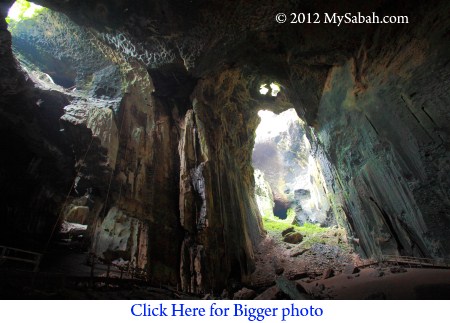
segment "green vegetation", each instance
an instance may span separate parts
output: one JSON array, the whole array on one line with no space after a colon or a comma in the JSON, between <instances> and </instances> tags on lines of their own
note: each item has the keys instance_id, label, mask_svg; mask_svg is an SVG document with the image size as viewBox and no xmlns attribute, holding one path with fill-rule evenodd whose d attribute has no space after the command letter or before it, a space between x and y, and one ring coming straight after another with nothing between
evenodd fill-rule
<instances>
[{"instance_id":1,"label":"green vegetation","mask_svg":"<svg viewBox=\"0 0 450 323\"><path fill-rule=\"evenodd\" d=\"M284 230L290 227L294 227L296 231L302 233L302 235L307 236L319 233L327 232L331 228L324 228L319 225L310 223L305 223L302 227L292 223L295 213L294 209L290 208L287 212L287 219L283 220L279 220L263 217L263 222L264 228L268 231L275 233L280 233Z\"/></svg>"},{"instance_id":2,"label":"green vegetation","mask_svg":"<svg viewBox=\"0 0 450 323\"><path fill-rule=\"evenodd\" d=\"M345 230L341 228L320 228L325 230L321 232L315 232L305 236L300 246L304 249L308 249L312 247L312 245L319 243L320 244L339 246L343 250L348 251L352 250L350 246L347 242Z\"/></svg>"},{"instance_id":3,"label":"green vegetation","mask_svg":"<svg viewBox=\"0 0 450 323\"><path fill-rule=\"evenodd\" d=\"M264 209L264 214L263 219L270 217L274 216L273 215L273 211L268 209L266 209L265 211Z\"/></svg>"},{"instance_id":4,"label":"green vegetation","mask_svg":"<svg viewBox=\"0 0 450 323\"><path fill-rule=\"evenodd\" d=\"M272 219L265 217L263 217L263 224L265 229L270 232L275 233L280 233L284 230L294 225L291 224L291 223L285 220L280 220ZM297 228L299 227L297 226L293 226Z\"/></svg>"},{"instance_id":5,"label":"green vegetation","mask_svg":"<svg viewBox=\"0 0 450 323\"><path fill-rule=\"evenodd\" d=\"M326 228L319 226L321 225L309 223L305 223L303 226L299 227L299 231L304 235L308 236L309 235L317 234L318 233L322 233L326 232L330 230L330 228Z\"/></svg>"},{"instance_id":6,"label":"green vegetation","mask_svg":"<svg viewBox=\"0 0 450 323\"><path fill-rule=\"evenodd\" d=\"M293 219L295 216L295 209L291 208L290 207L287 211L287 219L292 220L293 220Z\"/></svg>"},{"instance_id":7,"label":"green vegetation","mask_svg":"<svg viewBox=\"0 0 450 323\"><path fill-rule=\"evenodd\" d=\"M17 0L10 9L6 18L6 22L10 25L16 22L33 18L34 17L46 9L46 8L24 0Z\"/></svg>"},{"instance_id":8,"label":"green vegetation","mask_svg":"<svg viewBox=\"0 0 450 323\"><path fill-rule=\"evenodd\" d=\"M304 238L300 245L303 249L308 249L312 247L312 245L317 243L329 245L336 245L349 252L350 248L346 241L345 229L335 227L331 228L322 227L318 224L306 223L304 225L300 226L291 223L295 214L294 209L288 209L288 218L285 220L278 220L271 218L263 217L263 224L265 229L272 235L277 236L281 239L281 232L290 227L294 227L295 231L300 232L304 237Z\"/></svg>"}]
</instances>

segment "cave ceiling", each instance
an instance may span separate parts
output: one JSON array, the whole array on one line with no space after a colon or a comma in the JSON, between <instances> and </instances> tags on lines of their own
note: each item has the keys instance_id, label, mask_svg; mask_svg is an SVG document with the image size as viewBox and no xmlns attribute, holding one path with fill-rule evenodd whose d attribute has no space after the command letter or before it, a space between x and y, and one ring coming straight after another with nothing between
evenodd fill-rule
<instances>
[{"instance_id":1,"label":"cave ceiling","mask_svg":"<svg viewBox=\"0 0 450 323\"><path fill-rule=\"evenodd\" d=\"M251 160L259 109L269 109L278 113L293 107L310 128L304 127L316 162L322 168L316 182L330 205L330 214L345 228L356 250L363 255L396 254L435 258L449 255L448 235L450 202L448 120L450 62L449 4L444 1L362 1L202 0L107 1L39 0L33 1L50 9L24 32L8 32L6 21L0 18L0 146L7 147L0 164L1 228L13 227L26 236L35 233L47 237L66 209L88 211L92 237L100 232L104 238L92 244L100 255L123 257L113 247L122 246L121 223L126 223L130 243L120 250L144 269L149 261L149 272L162 282L181 283L183 291L200 292L215 288L221 291L229 282L248 279L255 268L255 248L263 234L253 195L254 177ZM317 13L376 13L380 15L409 15L410 24L291 24L291 13ZM21 59L17 44L37 39L44 55L32 57L64 71L60 76L69 81L58 90L45 87L16 63ZM275 82L282 88L277 97L259 95L260 85ZM0 0L0 13L5 16L13 0ZM277 13L286 13L286 23L275 22ZM6 242L16 240L15 231L8 230ZM117 222L117 233L109 234Z\"/></svg>"},{"instance_id":2,"label":"cave ceiling","mask_svg":"<svg viewBox=\"0 0 450 323\"><path fill-rule=\"evenodd\" d=\"M283 66L294 63L323 66L338 64L358 46L363 36L373 28L369 23L357 27L341 26L337 29L333 24L318 24L279 24L275 23L275 15L280 12L288 13L311 12L347 12L356 10L367 12L377 11L394 13L400 9L404 12L404 5L389 6L389 1L372 1L361 5L361 1L346 1L342 2L328 1L202 1L198 0L188 1L66 1L39 0L35 2L64 13L79 24L92 27L103 33L121 33L135 45L142 46L144 50L152 51L156 49L165 50L167 55L166 59L178 62L189 59L194 74L201 75L224 66L240 66L252 68L256 73L261 72L283 77Z\"/></svg>"},{"instance_id":3,"label":"cave ceiling","mask_svg":"<svg viewBox=\"0 0 450 323\"><path fill-rule=\"evenodd\" d=\"M297 113L311 124L315 123L319 101L330 67L343 64L349 57L355 56L364 42L369 43L378 25L360 24L356 28L351 24L337 26L333 24L291 24L291 13L375 12L382 14L400 15L406 12L421 11L419 7L408 1L373 1L362 3L356 0L340 1L240 1L195 0L189 1L164 0L152 1L81 1L35 0L36 3L65 14L78 24L91 28L102 39L112 47L141 62L149 69L157 69L166 65L177 65L188 70L190 75L195 79L215 74L230 68L240 68L256 92L260 84L275 80L283 85L290 102L296 105ZM395 40L398 35L406 31L409 25L397 25L387 27L388 35L384 41ZM275 15L280 12L288 15L288 21L283 24L275 23ZM7 4L4 8L9 7L13 1L1 1Z\"/></svg>"}]
</instances>

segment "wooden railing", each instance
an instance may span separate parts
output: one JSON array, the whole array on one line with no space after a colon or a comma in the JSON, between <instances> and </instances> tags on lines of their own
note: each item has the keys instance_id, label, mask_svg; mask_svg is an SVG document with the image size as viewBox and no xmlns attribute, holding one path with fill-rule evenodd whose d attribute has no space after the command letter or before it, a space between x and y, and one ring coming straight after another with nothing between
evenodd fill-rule
<instances>
[{"instance_id":1,"label":"wooden railing","mask_svg":"<svg viewBox=\"0 0 450 323\"><path fill-rule=\"evenodd\" d=\"M36 272L38 271L42 256L43 254L21 249L8 247L4 246L0 246L0 265L7 261L11 261L27 263L33 265L33 271Z\"/></svg>"},{"instance_id":2,"label":"wooden railing","mask_svg":"<svg viewBox=\"0 0 450 323\"><path fill-rule=\"evenodd\" d=\"M392 255L384 255L380 258L382 262L386 262L402 264L412 265L420 267L431 267L450 268L450 259L438 258L424 258L404 256Z\"/></svg>"},{"instance_id":3,"label":"wooden railing","mask_svg":"<svg viewBox=\"0 0 450 323\"><path fill-rule=\"evenodd\" d=\"M103 277L110 278L128 279L135 280L133 279L148 281L148 273L143 269L137 268L130 265L129 263L125 265L120 265L108 262L92 253L90 253L88 259L88 263L91 267L91 272L90 274L91 278L97 277L96 275L96 271L100 271Z\"/></svg>"},{"instance_id":4,"label":"wooden railing","mask_svg":"<svg viewBox=\"0 0 450 323\"><path fill-rule=\"evenodd\" d=\"M377 259L371 259L361 260L357 267L361 268L379 264L382 263L388 263L400 265L400 264L405 265L412 267L421 267L444 268L450 268L450 259L438 258L433 259L431 258L425 258L405 256L393 255L382 255L377 257Z\"/></svg>"}]
</instances>

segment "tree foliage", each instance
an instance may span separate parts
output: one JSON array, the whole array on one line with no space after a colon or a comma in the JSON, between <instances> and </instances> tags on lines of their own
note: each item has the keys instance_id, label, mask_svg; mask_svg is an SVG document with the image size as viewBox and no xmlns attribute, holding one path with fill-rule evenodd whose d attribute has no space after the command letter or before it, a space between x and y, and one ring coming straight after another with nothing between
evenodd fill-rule
<instances>
[{"instance_id":1,"label":"tree foliage","mask_svg":"<svg viewBox=\"0 0 450 323\"><path fill-rule=\"evenodd\" d=\"M30 19L34 17L45 9L44 7L35 4L24 0L17 0L13 5L9 11L7 16L5 20L10 25L23 20Z\"/></svg>"}]
</instances>

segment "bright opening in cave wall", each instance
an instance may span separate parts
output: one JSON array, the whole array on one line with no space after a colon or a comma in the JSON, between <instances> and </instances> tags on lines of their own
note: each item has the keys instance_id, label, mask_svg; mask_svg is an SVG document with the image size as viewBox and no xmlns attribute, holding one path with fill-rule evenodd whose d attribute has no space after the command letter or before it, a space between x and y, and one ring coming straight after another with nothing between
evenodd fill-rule
<instances>
[{"instance_id":1,"label":"bright opening in cave wall","mask_svg":"<svg viewBox=\"0 0 450 323\"><path fill-rule=\"evenodd\" d=\"M255 143L252 158L255 180L255 196L260 213L264 219L282 220L289 223L295 223L301 225L305 223L319 223L323 225L330 225L327 213L329 206L322 185L321 175L318 164L311 154L311 145L306 135L307 127L299 117L294 109L289 109L278 115L270 111L264 110L258 111L261 121L256 131Z\"/></svg>"},{"instance_id":2,"label":"bright opening in cave wall","mask_svg":"<svg viewBox=\"0 0 450 323\"><path fill-rule=\"evenodd\" d=\"M266 12L257 1L240 1L239 10L223 1L194 1L182 5L180 1L83 1L29 0L49 6L48 10L20 0L12 10L0 33L0 115L0 145L4 151L0 160L0 245L43 253L42 273L8 273L1 258L0 295L8 288L10 296L65 298L69 296L96 298L173 296L180 299L309 298L292 291L306 292L313 298L340 298L351 294L363 298L389 298L394 295L385 286L415 280L420 271L436 271L444 268L414 268L414 256L435 267L449 256L450 204L444 202L450 184L449 129L445 114L450 100L445 81L450 73L448 35L450 5L420 6L403 1L397 6L382 0L365 8L394 14L414 8L410 16L421 16L418 22L409 26L344 27L330 34L330 26L318 24L307 28L268 28ZM427 286L420 278L410 291L419 286L427 294L441 294L433 278ZM121 282L108 269L119 266L134 275ZM355 0L336 7L336 12L359 7ZM382 283L361 294L368 279ZM291 0L285 12L294 12L300 7ZM34 284L27 278L37 275L42 283ZM253 146L256 186L251 164ZM282 0L263 5L280 7ZM410 263L399 266L399 260L409 258ZM57 277L66 276L64 289ZM444 286L449 272L442 272ZM388 35L377 41L384 30Z\"/></svg>"},{"instance_id":3,"label":"bright opening in cave wall","mask_svg":"<svg viewBox=\"0 0 450 323\"><path fill-rule=\"evenodd\" d=\"M35 83L40 83L47 87L55 87L60 86L67 89L73 89L75 86L76 73L71 63L64 57L61 50L51 44L58 41L57 35L54 35L54 26L51 22L52 18L52 11L46 8L24 0L18 0L10 7L6 21L8 24L8 30L12 33L13 53L23 69Z\"/></svg>"},{"instance_id":4,"label":"bright opening in cave wall","mask_svg":"<svg viewBox=\"0 0 450 323\"><path fill-rule=\"evenodd\" d=\"M45 8L36 4L23 0L17 0L11 7L8 12L8 15L6 19L9 25L10 23L19 21L23 19L27 19L31 18L35 16Z\"/></svg>"},{"instance_id":5,"label":"bright opening in cave wall","mask_svg":"<svg viewBox=\"0 0 450 323\"><path fill-rule=\"evenodd\" d=\"M273 82L269 84L271 85L263 84L261 85L259 90L260 94L265 96L266 95L270 94L270 96L275 97L276 97L281 90L281 89L280 85L274 82Z\"/></svg>"},{"instance_id":6,"label":"bright opening in cave wall","mask_svg":"<svg viewBox=\"0 0 450 323\"><path fill-rule=\"evenodd\" d=\"M74 35L67 32L67 26L56 19L62 15L42 6L23 0L17 0L12 5L5 20L8 24L8 29L12 37L12 45L13 53L22 70L31 80L39 90L64 93L75 88L76 71L71 62L64 53L68 51L59 44L67 44L67 40L59 36L65 31L68 38L74 38ZM53 229L50 238L54 238L62 246L66 246L70 249L87 250L89 243L87 236L89 207L84 204L91 206L90 194L80 195L79 199L72 200L68 198L65 202L59 216L54 225L58 230ZM39 98L37 106L45 105L51 107L53 101L49 98L45 101ZM82 46L78 44L79 53L83 52Z\"/></svg>"}]
</instances>

